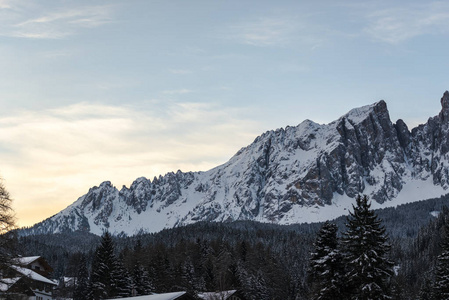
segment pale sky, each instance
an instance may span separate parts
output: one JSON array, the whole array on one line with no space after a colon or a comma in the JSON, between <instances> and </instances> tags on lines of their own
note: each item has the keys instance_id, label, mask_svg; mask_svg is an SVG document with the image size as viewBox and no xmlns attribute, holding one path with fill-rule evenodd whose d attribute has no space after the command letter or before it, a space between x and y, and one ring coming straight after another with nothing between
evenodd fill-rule
<instances>
[{"instance_id":1,"label":"pale sky","mask_svg":"<svg viewBox=\"0 0 449 300\"><path fill-rule=\"evenodd\" d=\"M119 189L142 176L152 179L171 171L204 171L223 163L265 131L298 124L307 118L319 123L330 123L351 109L385 99L393 122L402 117L411 128L440 112L440 97L449 87L449 1L248 1L244 0L136 1L0 0L0 175L13 198L19 226L28 226L52 216L86 193L89 188L109 179Z\"/></svg>"}]
</instances>

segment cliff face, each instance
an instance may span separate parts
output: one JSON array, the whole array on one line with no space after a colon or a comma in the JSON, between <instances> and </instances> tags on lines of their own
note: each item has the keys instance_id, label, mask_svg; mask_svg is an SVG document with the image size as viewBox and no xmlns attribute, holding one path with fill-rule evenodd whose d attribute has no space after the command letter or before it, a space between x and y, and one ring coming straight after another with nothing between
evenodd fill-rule
<instances>
[{"instance_id":1,"label":"cliff face","mask_svg":"<svg viewBox=\"0 0 449 300\"><path fill-rule=\"evenodd\" d=\"M335 205L338 197L354 198L357 194L365 193L378 203L385 203L396 198L406 184L419 181L430 181L442 192L448 188L449 144L449 93L445 92L441 100L442 110L438 115L410 131L402 120L392 124L385 101L380 101L371 105L355 109L330 124L322 125L306 120L297 126L267 132L256 138L252 144L242 149L226 163L206 172L171 173L153 179L139 178L128 188L117 189L107 182L93 188L73 204L56 215L21 233L25 234L55 232L70 230L85 230L98 233L107 228L114 233L134 234L140 231L156 231L166 228L203 220L220 222L247 219L267 222L288 223L310 221L310 207L318 216L321 209Z\"/></svg>"}]
</instances>

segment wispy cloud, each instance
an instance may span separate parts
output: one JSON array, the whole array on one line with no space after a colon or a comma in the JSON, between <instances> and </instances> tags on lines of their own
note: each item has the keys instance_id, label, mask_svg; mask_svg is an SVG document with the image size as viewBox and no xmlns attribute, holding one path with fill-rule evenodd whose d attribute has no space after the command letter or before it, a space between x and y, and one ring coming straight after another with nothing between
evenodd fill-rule
<instances>
[{"instance_id":1,"label":"wispy cloud","mask_svg":"<svg viewBox=\"0 0 449 300\"><path fill-rule=\"evenodd\" d=\"M0 0L0 9L4 9L11 8L10 0Z\"/></svg>"},{"instance_id":2,"label":"wispy cloud","mask_svg":"<svg viewBox=\"0 0 449 300\"><path fill-rule=\"evenodd\" d=\"M166 90L162 92L163 94L170 95L179 95L192 93L193 91L189 89L178 89L176 90Z\"/></svg>"},{"instance_id":3,"label":"wispy cloud","mask_svg":"<svg viewBox=\"0 0 449 300\"><path fill-rule=\"evenodd\" d=\"M242 22L229 26L225 37L242 44L260 47L280 47L289 46L293 44L300 44L315 47L323 43L323 33L320 34L321 29L306 17L284 15L279 17L262 17Z\"/></svg>"},{"instance_id":4,"label":"wispy cloud","mask_svg":"<svg viewBox=\"0 0 449 300\"><path fill-rule=\"evenodd\" d=\"M119 187L123 184L129 185L136 177L145 176L149 178L180 169L184 171L206 170L224 162L243 145L250 143L258 132L257 124L246 119L242 110L227 108L214 104L188 103L171 103L162 110L159 103L146 110L123 106L114 106L81 103L51 110L25 111L0 118L0 145L1 175L14 198L20 224L30 224L59 211L87 192L88 188L105 180L110 180Z\"/></svg>"},{"instance_id":5,"label":"wispy cloud","mask_svg":"<svg viewBox=\"0 0 449 300\"><path fill-rule=\"evenodd\" d=\"M2 19L0 22L1 27L0 31L0 35L20 38L43 39L60 39L77 33L80 29L97 27L111 22L114 9L112 5L90 6L86 6L74 8L41 7L36 5L27 5L20 1L14 5L10 2L0 2L0 8L9 8L3 15L7 17Z\"/></svg>"},{"instance_id":6,"label":"wispy cloud","mask_svg":"<svg viewBox=\"0 0 449 300\"><path fill-rule=\"evenodd\" d=\"M190 74L193 72L191 70L181 69L170 69L169 72L173 74L179 75L183 75Z\"/></svg>"},{"instance_id":7,"label":"wispy cloud","mask_svg":"<svg viewBox=\"0 0 449 300\"><path fill-rule=\"evenodd\" d=\"M95 87L101 90L107 90L128 89L134 89L139 87L142 83L141 81L137 79L138 80L133 79L123 78L119 76L117 77L111 76L108 78L105 76L95 84Z\"/></svg>"},{"instance_id":8,"label":"wispy cloud","mask_svg":"<svg viewBox=\"0 0 449 300\"><path fill-rule=\"evenodd\" d=\"M290 40L293 34L297 28L295 23L287 19L277 18L260 18L258 19L244 22L230 26L230 37L242 43L255 46L281 46L287 44Z\"/></svg>"},{"instance_id":9,"label":"wispy cloud","mask_svg":"<svg viewBox=\"0 0 449 300\"><path fill-rule=\"evenodd\" d=\"M368 34L374 39L393 44L397 44L421 35L448 33L449 29L447 25L449 22L449 3L445 2L423 2L419 4L396 7L392 7L371 12L367 15L368 25L364 28L364 32Z\"/></svg>"}]
</instances>

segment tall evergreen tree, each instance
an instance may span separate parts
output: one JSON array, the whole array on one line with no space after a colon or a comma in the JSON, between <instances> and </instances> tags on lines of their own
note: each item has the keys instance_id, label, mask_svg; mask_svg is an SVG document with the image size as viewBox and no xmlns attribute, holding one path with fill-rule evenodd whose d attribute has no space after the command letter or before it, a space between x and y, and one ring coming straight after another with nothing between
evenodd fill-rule
<instances>
[{"instance_id":1,"label":"tall evergreen tree","mask_svg":"<svg viewBox=\"0 0 449 300\"><path fill-rule=\"evenodd\" d=\"M108 298L111 294L112 281L111 278L111 273L113 270L115 258L113 242L111 236L109 232L105 232L102 236L101 243L97 248L95 252L94 257L92 264L91 279L91 299L95 300Z\"/></svg>"},{"instance_id":2,"label":"tall evergreen tree","mask_svg":"<svg viewBox=\"0 0 449 300\"><path fill-rule=\"evenodd\" d=\"M92 265L91 280L91 290L88 298L95 300L113 298L123 295L129 295L125 290L123 279L124 273L120 264L118 264L114 251L114 246L111 235L106 231L102 236L101 243L96 250Z\"/></svg>"},{"instance_id":3,"label":"tall evergreen tree","mask_svg":"<svg viewBox=\"0 0 449 300\"><path fill-rule=\"evenodd\" d=\"M123 264L120 259L116 259L114 263L112 272L111 273L111 282L112 286L111 291L111 295L118 298L127 297L131 296L132 290L132 281L131 277L125 268Z\"/></svg>"},{"instance_id":4,"label":"tall evergreen tree","mask_svg":"<svg viewBox=\"0 0 449 300\"><path fill-rule=\"evenodd\" d=\"M338 248L338 242L337 233L338 229L336 225L327 221L326 221L318 233L311 256L309 272L309 280L312 286L312 299L325 300L340 299L342 296L342 283L341 278L344 273L341 254Z\"/></svg>"},{"instance_id":5,"label":"tall evergreen tree","mask_svg":"<svg viewBox=\"0 0 449 300\"><path fill-rule=\"evenodd\" d=\"M80 260L78 269L76 277L76 284L74 289L73 300L84 300L88 298L89 282L87 264L85 255L82 255Z\"/></svg>"},{"instance_id":6,"label":"tall evergreen tree","mask_svg":"<svg viewBox=\"0 0 449 300\"><path fill-rule=\"evenodd\" d=\"M348 298L354 300L374 300L389 299L389 284L390 278L393 274L393 265L387 257L390 248L387 237L385 233L385 228L381 225L381 221L372 209L367 195L362 196L358 195L356 199L356 206L353 205L353 210L347 218L346 229L342 240L344 248L344 257L346 269L344 279L348 284L347 290L349 293Z\"/></svg>"},{"instance_id":7,"label":"tall evergreen tree","mask_svg":"<svg viewBox=\"0 0 449 300\"><path fill-rule=\"evenodd\" d=\"M422 284L420 291L419 290L418 300L435 300L434 297L433 286L433 282L431 282L431 280L427 278L425 278Z\"/></svg>"},{"instance_id":8,"label":"tall evergreen tree","mask_svg":"<svg viewBox=\"0 0 449 300\"><path fill-rule=\"evenodd\" d=\"M136 264L133 269L132 276L133 285L135 292L135 296L148 295L153 291L153 287L148 274L148 271L144 269L141 265L137 264Z\"/></svg>"},{"instance_id":9,"label":"tall evergreen tree","mask_svg":"<svg viewBox=\"0 0 449 300\"><path fill-rule=\"evenodd\" d=\"M251 298L249 299L256 300L268 300L273 299L273 297L270 293L264 274L259 270L257 273L251 276L251 288L252 286L251 294Z\"/></svg>"},{"instance_id":10,"label":"tall evergreen tree","mask_svg":"<svg viewBox=\"0 0 449 300\"><path fill-rule=\"evenodd\" d=\"M449 227L446 222L444 227L443 238L441 244L441 253L438 257L437 262L435 275L434 292L434 300L443 300L449 299Z\"/></svg>"}]
</instances>

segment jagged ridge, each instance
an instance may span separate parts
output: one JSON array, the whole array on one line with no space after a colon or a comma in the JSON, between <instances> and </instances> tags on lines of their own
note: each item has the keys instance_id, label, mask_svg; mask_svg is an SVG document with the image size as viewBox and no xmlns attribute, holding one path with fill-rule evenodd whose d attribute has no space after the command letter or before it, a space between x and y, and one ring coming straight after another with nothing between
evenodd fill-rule
<instances>
[{"instance_id":1,"label":"jagged ridge","mask_svg":"<svg viewBox=\"0 0 449 300\"><path fill-rule=\"evenodd\" d=\"M330 124L322 125L307 120L296 126L267 132L256 138L252 144L240 150L226 163L206 172L170 173L151 180L142 177L134 181L130 188L124 186L120 191L107 181L91 189L74 203L56 215L21 233L28 234L83 230L99 234L106 228L113 233L135 234L141 231L155 232L165 228L201 221L214 221L253 220L283 224L316 221L338 216L350 205L348 200L360 193L366 193L375 201L380 204L396 199L405 187L430 181L434 187L430 196L442 195L448 187L449 117L449 94L446 90L441 100L442 109L439 115L429 119L427 123L409 131L402 119L393 124L390 119L386 103L382 101L353 110Z\"/></svg>"}]
</instances>

